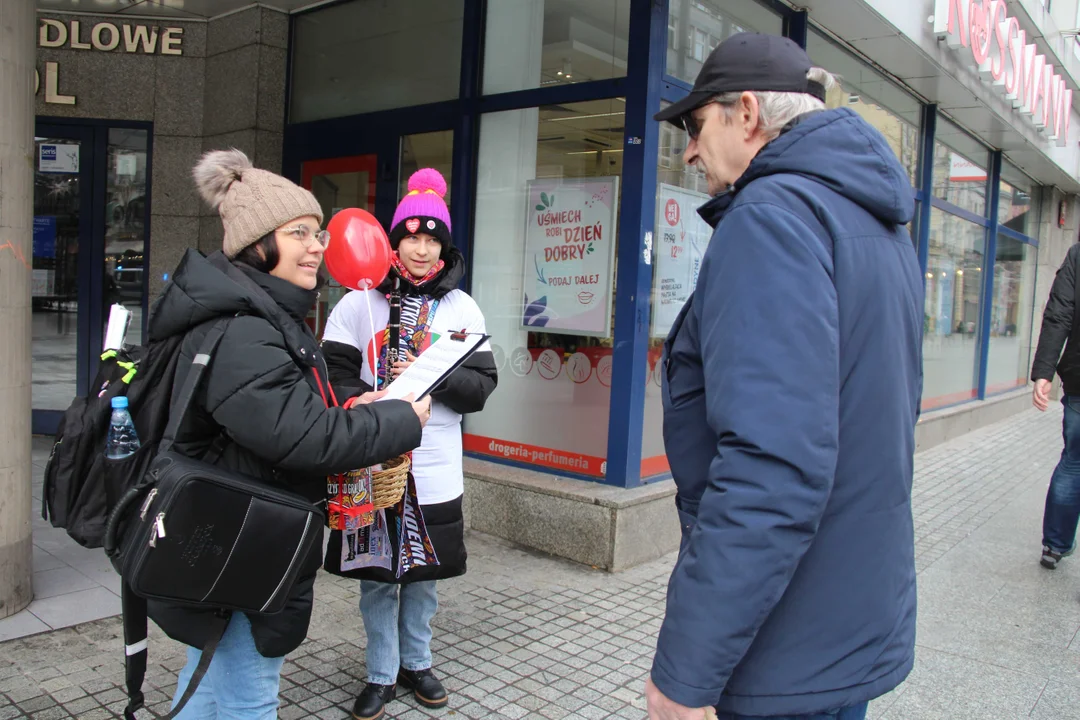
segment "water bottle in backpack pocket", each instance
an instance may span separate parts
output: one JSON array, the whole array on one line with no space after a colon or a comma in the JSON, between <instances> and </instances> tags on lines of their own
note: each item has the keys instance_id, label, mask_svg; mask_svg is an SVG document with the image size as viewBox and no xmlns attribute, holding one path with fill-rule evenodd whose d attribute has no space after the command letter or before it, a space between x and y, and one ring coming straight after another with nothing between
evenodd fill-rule
<instances>
[{"instance_id":1,"label":"water bottle in backpack pocket","mask_svg":"<svg viewBox=\"0 0 1080 720\"><path fill-rule=\"evenodd\" d=\"M107 509L113 509L127 490L141 482L146 470L156 453L144 449L141 443L129 410L128 397L118 396L111 399L112 412L104 452L103 478Z\"/></svg>"},{"instance_id":2,"label":"water bottle in backpack pocket","mask_svg":"<svg viewBox=\"0 0 1080 720\"><path fill-rule=\"evenodd\" d=\"M124 396L112 397L111 404L112 412L105 450L105 457L110 460L121 460L134 454L140 448L140 442L131 416L128 410L128 398Z\"/></svg>"}]
</instances>

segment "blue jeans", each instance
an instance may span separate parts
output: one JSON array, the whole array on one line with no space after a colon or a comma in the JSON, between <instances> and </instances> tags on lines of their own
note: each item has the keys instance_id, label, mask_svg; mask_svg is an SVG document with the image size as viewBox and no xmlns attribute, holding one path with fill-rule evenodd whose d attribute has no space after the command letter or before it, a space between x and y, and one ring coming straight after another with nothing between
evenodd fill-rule
<instances>
[{"instance_id":1,"label":"blue jeans","mask_svg":"<svg viewBox=\"0 0 1080 720\"><path fill-rule=\"evenodd\" d=\"M207 672L193 696L177 716L177 720L275 720L277 716L280 674L285 658L268 658L261 656L255 647L248 618L243 613L234 613ZM175 707L187 687L202 654L200 650L188 646L186 664L180 673L172 706Z\"/></svg>"},{"instance_id":2,"label":"blue jeans","mask_svg":"<svg viewBox=\"0 0 1080 720\"><path fill-rule=\"evenodd\" d=\"M431 621L438 608L436 581L415 582L402 585L366 581L361 581L360 607L367 636L366 659L369 684L395 685L400 666L412 671L432 668L430 644L432 638Z\"/></svg>"},{"instance_id":3,"label":"blue jeans","mask_svg":"<svg viewBox=\"0 0 1080 720\"><path fill-rule=\"evenodd\" d=\"M1053 473L1047 495L1043 523L1043 544L1058 553L1066 553L1074 547L1080 508L1080 396L1066 395L1062 400L1064 407L1063 429L1064 447L1061 457Z\"/></svg>"},{"instance_id":4,"label":"blue jeans","mask_svg":"<svg viewBox=\"0 0 1080 720\"><path fill-rule=\"evenodd\" d=\"M865 720L868 707L867 703L824 713L761 717L755 717L718 712L718 720Z\"/></svg>"}]
</instances>

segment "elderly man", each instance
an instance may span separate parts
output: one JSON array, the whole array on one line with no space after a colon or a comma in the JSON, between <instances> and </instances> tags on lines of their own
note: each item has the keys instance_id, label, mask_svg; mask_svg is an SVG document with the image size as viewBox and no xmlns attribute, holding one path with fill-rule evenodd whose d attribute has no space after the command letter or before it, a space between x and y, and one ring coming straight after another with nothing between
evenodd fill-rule
<instances>
[{"instance_id":1,"label":"elderly man","mask_svg":"<svg viewBox=\"0 0 1080 720\"><path fill-rule=\"evenodd\" d=\"M882 135L849 109L825 110L825 89L835 81L787 38L745 33L727 39L709 56L689 96L655 116L684 127L690 137L684 160L704 170L713 198L698 211L715 229L693 294L675 321L665 346L664 437L674 478L684 539L668 590L667 608L646 693L652 720L698 719L713 705L720 719L775 718L862 720L868 701L898 686L913 667L916 596L911 498L915 425L920 406L923 278L907 231L914 209L910 180Z\"/></svg>"}]
</instances>

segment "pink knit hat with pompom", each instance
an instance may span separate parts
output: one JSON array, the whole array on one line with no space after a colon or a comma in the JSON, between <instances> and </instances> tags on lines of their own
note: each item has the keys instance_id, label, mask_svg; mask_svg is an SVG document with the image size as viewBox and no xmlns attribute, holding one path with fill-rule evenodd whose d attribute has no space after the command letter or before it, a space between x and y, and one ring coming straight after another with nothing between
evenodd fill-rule
<instances>
[{"instance_id":1,"label":"pink knit hat with pompom","mask_svg":"<svg viewBox=\"0 0 1080 720\"><path fill-rule=\"evenodd\" d=\"M447 191L447 184L442 174L432 168L424 168L413 173L408 182L408 193L401 201L394 215L389 238L392 248L396 250L401 239L411 234L425 233L436 237L442 244L444 251L452 245L450 216L444 198Z\"/></svg>"}]
</instances>

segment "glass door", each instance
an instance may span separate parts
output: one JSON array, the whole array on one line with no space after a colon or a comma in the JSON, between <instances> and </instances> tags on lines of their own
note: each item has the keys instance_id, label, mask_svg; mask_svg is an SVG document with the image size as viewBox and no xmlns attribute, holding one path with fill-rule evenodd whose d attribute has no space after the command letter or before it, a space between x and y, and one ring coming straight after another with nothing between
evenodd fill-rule
<instances>
[{"instance_id":1,"label":"glass door","mask_svg":"<svg viewBox=\"0 0 1080 720\"><path fill-rule=\"evenodd\" d=\"M132 313L126 340L127 344L142 344L145 325L144 310L147 301L148 277L146 270L146 245L148 225L148 131L144 129L108 128L105 176L106 205L104 222L103 295L103 312L106 323L111 305L120 304Z\"/></svg>"},{"instance_id":2,"label":"glass door","mask_svg":"<svg viewBox=\"0 0 1080 720\"><path fill-rule=\"evenodd\" d=\"M148 183L150 130L146 127L122 127L104 123L69 123L59 120L37 123L34 162L34 213L32 273L32 424L34 434L55 434L58 422L75 397L86 394L98 366L110 305L121 304L133 313L125 341L129 344L143 343L147 291L146 244L149 221Z\"/></svg>"},{"instance_id":3,"label":"glass door","mask_svg":"<svg viewBox=\"0 0 1080 720\"><path fill-rule=\"evenodd\" d=\"M91 179L92 133L85 128L39 126L35 136L33 245L31 294L32 304L32 399L34 432L54 432L60 415L78 394L85 393L89 380L85 365L80 359L87 356L89 344L89 317L79 309L86 306L89 298L88 256L91 232Z\"/></svg>"},{"instance_id":4,"label":"glass door","mask_svg":"<svg viewBox=\"0 0 1080 720\"><path fill-rule=\"evenodd\" d=\"M340 210L346 208L364 209L374 214L388 231L394 210L400 200L408 192L407 185L410 175L420 168L432 167L442 172L450 189L453 148L453 130L386 137L378 152L329 159L306 161L301 166L302 185L313 193L322 207L326 223ZM331 278L315 310L309 318L309 324L319 337L328 314L348 290ZM445 199L449 205L449 189Z\"/></svg>"},{"instance_id":5,"label":"glass door","mask_svg":"<svg viewBox=\"0 0 1080 720\"><path fill-rule=\"evenodd\" d=\"M378 158L376 154L354 156L304 162L302 166L302 186L311 191L319 202L324 214L324 227L336 213L345 208L359 208L375 214ZM315 335L319 338L329 312L348 290L330 277L328 284L315 308L307 319Z\"/></svg>"}]
</instances>

